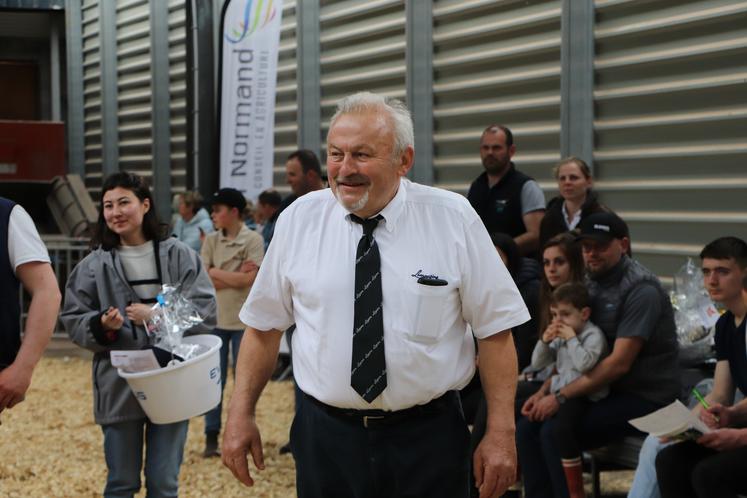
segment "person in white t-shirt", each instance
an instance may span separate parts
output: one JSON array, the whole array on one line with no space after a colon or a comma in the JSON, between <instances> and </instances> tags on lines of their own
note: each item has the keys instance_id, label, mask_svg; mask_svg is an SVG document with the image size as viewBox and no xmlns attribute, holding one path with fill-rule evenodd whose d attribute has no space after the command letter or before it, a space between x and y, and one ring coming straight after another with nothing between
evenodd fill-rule
<instances>
[{"instance_id":1,"label":"person in white t-shirt","mask_svg":"<svg viewBox=\"0 0 747 498\"><path fill-rule=\"evenodd\" d=\"M49 341L56 324L61 297L57 281L45 246L41 240L32 220L23 207L7 199L0 197L0 291L3 297L3 304L0 308L0 412L23 401L31 381L32 373ZM19 298L19 282L31 296L31 300L21 342Z\"/></svg>"},{"instance_id":2,"label":"person in white t-shirt","mask_svg":"<svg viewBox=\"0 0 747 498\"><path fill-rule=\"evenodd\" d=\"M236 382L223 441L223 461L243 484L253 485L246 456L250 452L257 468L264 468L261 438L254 418L256 403L274 368L282 331L294 322L297 328L292 338L294 377L302 393L291 431L291 449L296 462L297 493L300 498L421 496L457 498L469 496L469 473L472 466L482 498L501 494L514 481L516 469L513 404L517 364L510 328L529 320L529 313L477 214L461 195L409 182L404 177L413 164L413 129L409 112L401 102L370 93L357 93L340 101L327 137L327 165L331 187L301 196L279 216L271 246L239 318L247 325L239 355ZM474 335L479 345L481 377L487 400L487 429L471 464L469 434L456 391L467 384L475 372Z\"/></svg>"}]
</instances>

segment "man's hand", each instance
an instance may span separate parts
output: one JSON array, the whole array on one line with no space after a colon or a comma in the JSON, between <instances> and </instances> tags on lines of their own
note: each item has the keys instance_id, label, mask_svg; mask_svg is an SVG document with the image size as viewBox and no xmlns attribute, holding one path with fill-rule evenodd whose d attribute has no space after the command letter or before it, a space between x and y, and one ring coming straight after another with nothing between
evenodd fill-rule
<instances>
[{"instance_id":1,"label":"man's hand","mask_svg":"<svg viewBox=\"0 0 747 498\"><path fill-rule=\"evenodd\" d=\"M125 308L126 314L129 320L138 324L151 318L153 309L149 305L142 303L132 303Z\"/></svg>"},{"instance_id":2,"label":"man's hand","mask_svg":"<svg viewBox=\"0 0 747 498\"><path fill-rule=\"evenodd\" d=\"M560 406L556 398L553 394L548 394L540 399L536 404L533 411L529 415L527 418L532 421L543 421L549 418L558 412Z\"/></svg>"},{"instance_id":3,"label":"man's hand","mask_svg":"<svg viewBox=\"0 0 747 498\"><path fill-rule=\"evenodd\" d=\"M106 312L102 315L100 320L102 325L105 330L119 330L123 326L124 320L121 314L118 309L113 307L109 307Z\"/></svg>"},{"instance_id":4,"label":"man's hand","mask_svg":"<svg viewBox=\"0 0 747 498\"><path fill-rule=\"evenodd\" d=\"M541 390L528 397L522 406L521 410L521 414L526 417L530 419L530 414L535 410L536 406L539 401L545 394Z\"/></svg>"},{"instance_id":5,"label":"man's hand","mask_svg":"<svg viewBox=\"0 0 747 498\"><path fill-rule=\"evenodd\" d=\"M516 480L517 470L517 459L515 445L514 434L506 432L502 433L486 433L474 453L473 460L473 471L480 498L489 498L501 496Z\"/></svg>"},{"instance_id":6,"label":"man's hand","mask_svg":"<svg viewBox=\"0 0 747 498\"><path fill-rule=\"evenodd\" d=\"M222 444L222 463L229 468L235 477L246 486L253 486L254 482L249 470L247 454L251 453L255 467L259 470L264 470L263 451L260 433L254 418L250 416L237 416L230 412L228 418Z\"/></svg>"},{"instance_id":7,"label":"man's hand","mask_svg":"<svg viewBox=\"0 0 747 498\"><path fill-rule=\"evenodd\" d=\"M30 385L31 381L32 370L19 367L15 363L0 372L0 413L7 408L12 408L25 399L25 394Z\"/></svg>"},{"instance_id":8,"label":"man's hand","mask_svg":"<svg viewBox=\"0 0 747 498\"><path fill-rule=\"evenodd\" d=\"M696 442L704 446L717 451L726 451L736 449L747 445L747 430L743 429L717 429L698 438Z\"/></svg>"}]
</instances>

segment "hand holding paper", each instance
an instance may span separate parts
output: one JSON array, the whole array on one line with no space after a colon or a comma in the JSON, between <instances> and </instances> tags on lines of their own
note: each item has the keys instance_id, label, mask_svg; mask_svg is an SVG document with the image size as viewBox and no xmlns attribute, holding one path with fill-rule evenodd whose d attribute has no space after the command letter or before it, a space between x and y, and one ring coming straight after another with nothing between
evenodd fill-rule
<instances>
[{"instance_id":1,"label":"hand holding paper","mask_svg":"<svg viewBox=\"0 0 747 498\"><path fill-rule=\"evenodd\" d=\"M677 401L648 415L641 417L629 420L629 423L643 432L649 433L656 437L665 438L682 441L683 440L694 439L711 432L711 428L709 427L678 400Z\"/></svg>"}]
</instances>

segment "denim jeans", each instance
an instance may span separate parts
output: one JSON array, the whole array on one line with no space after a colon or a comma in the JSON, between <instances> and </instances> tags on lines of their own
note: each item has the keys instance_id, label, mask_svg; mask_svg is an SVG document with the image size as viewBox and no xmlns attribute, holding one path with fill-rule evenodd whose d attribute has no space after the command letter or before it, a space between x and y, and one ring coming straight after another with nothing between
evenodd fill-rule
<instances>
[{"instance_id":1,"label":"denim jeans","mask_svg":"<svg viewBox=\"0 0 747 498\"><path fill-rule=\"evenodd\" d=\"M675 443L661 443L658 437L649 435L645 439L640 451L638 463L631 488L627 498L662 498L659 490L655 465L656 458L661 449Z\"/></svg>"},{"instance_id":2,"label":"denim jeans","mask_svg":"<svg viewBox=\"0 0 747 498\"><path fill-rule=\"evenodd\" d=\"M243 330L230 330L215 328L212 333L220 338L222 342L220 353L221 387L221 400L219 404L205 414L205 433L219 433L221 428L222 403L223 399L222 393L226 383L227 377L229 346L230 346L233 363L235 367L241 341L243 336Z\"/></svg>"},{"instance_id":3,"label":"denim jeans","mask_svg":"<svg viewBox=\"0 0 747 498\"><path fill-rule=\"evenodd\" d=\"M140 478L143 461L143 445L145 441L145 481L148 498L178 497L178 477L187 435L188 421L159 425L146 420L140 420L106 425L102 426L104 437L104 450L108 473L104 494L104 498L118 498L131 497L139 491L141 486Z\"/></svg>"}]
</instances>

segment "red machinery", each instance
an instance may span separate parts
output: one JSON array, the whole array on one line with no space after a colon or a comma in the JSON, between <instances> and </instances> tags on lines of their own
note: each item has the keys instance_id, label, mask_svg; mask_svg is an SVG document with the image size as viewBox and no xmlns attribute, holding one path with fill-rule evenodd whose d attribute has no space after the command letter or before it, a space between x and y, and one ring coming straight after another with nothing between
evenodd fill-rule
<instances>
[{"instance_id":1,"label":"red machinery","mask_svg":"<svg viewBox=\"0 0 747 498\"><path fill-rule=\"evenodd\" d=\"M60 122L26 121L16 121L0 120L0 182L48 182L57 176L65 174L65 134L64 123Z\"/></svg>"}]
</instances>

